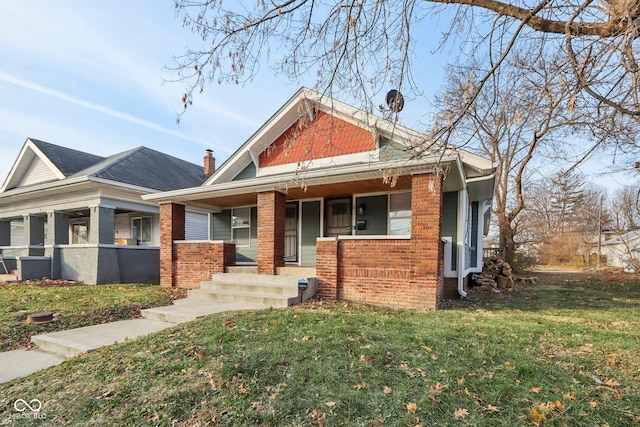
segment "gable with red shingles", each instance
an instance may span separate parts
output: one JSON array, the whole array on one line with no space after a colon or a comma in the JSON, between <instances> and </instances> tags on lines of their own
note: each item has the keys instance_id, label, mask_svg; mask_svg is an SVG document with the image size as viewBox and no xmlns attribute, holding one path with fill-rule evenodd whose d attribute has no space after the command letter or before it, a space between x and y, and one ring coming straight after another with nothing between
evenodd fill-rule
<instances>
[{"instance_id":1,"label":"gable with red shingles","mask_svg":"<svg viewBox=\"0 0 640 427\"><path fill-rule=\"evenodd\" d=\"M375 150L376 146L372 132L323 112L317 112L316 117L304 126L300 126L298 122L293 125L259 155L259 167L273 166L331 157Z\"/></svg>"}]
</instances>

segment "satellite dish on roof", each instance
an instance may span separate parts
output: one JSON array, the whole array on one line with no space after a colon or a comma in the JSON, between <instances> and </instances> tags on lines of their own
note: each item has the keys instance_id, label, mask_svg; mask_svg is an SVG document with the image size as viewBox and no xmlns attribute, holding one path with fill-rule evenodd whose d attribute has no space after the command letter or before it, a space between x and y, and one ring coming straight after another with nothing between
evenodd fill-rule
<instances>
[{"instance_id":1,"label":"satellite dish on roof","mask_svg":"<svg viewBox=\"0 0 640 427\"><path fill-rule=\"evenodd\" d=\"M402 95L398 90L392 89L387 93L386 98L386 103L390 110L396 113L400 112L404 106L404 99Z\"/></svg>"}]
</instances>

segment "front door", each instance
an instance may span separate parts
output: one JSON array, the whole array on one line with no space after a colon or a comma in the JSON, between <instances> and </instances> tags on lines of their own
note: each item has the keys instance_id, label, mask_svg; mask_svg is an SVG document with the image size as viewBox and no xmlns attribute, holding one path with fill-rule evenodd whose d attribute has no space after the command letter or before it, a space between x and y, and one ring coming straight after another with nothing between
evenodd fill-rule
<instances>
[{"instance_id":1,"label":"front door","mask_svg":"<svg viewBox=\"0 0 640 427\"><path fill-rule=\"evenodd\" d=\"M285 210L286 210L285 217L285 262L298 262L298 203L291 203L286 205Z\"/></svg>"},{"instance_id":2,"label":"front door","mask_svg":"<svg viewBox=\"0 0 640 427\"><path fill-rule=\"evenodd\" d=\"M351 219L352 215L351 206L351 198L330 199L326 201L325 212L325 237L331 237L343 235L352 235Z\"/></svg>"}]
</instances>

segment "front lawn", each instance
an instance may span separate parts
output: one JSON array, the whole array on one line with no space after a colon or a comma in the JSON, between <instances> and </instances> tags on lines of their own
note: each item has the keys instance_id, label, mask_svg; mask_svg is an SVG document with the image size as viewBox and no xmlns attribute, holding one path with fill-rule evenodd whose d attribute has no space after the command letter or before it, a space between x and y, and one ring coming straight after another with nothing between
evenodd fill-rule
<instances>
[{"instance_id":1,"label":"front lawn","mask_svg":"<svg viewBox=\"0 0 640 427\"><path fill-rule=\"evenodd\" d=\"M640 421L640 283L617 278L567 276L527 286L507 295L472 292L470 300L453 303L449 309L428 313L388 309L338 302L319 302L283 309L218 314L131 342L105 348L34 375L0 386L0 423L86 426L143 425L182 426L234 425L321 426L638 426ZM12 404L18 399L38 399L42 404L39 420L19 416Z\"/></svg>"},{"instance_id":2,"label":"front lawn","mask_svg":"<svg viewBox=\"0 0 640 427\"><path fill-rule=\"evenodd\" d=\"M123 285L108 285L90 286L84 285L62 286L51 286L44 282L39 285L0 284L0 351L6 351L30 346L30 339L32 335L133 318L139 315L140 309L171 304L173 300L184 293L179 290L161 288L156 285L133 284ZM24 323L28 315L43 311L47 311L55 314L56 321L48 324L32 325Z\"/></svg>"}]
</instances>

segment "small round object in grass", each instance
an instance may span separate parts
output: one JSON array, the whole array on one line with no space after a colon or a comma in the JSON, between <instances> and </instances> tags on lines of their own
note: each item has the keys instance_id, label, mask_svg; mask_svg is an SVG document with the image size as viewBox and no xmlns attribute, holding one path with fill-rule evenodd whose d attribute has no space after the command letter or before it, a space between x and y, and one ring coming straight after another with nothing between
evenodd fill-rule
<instances>
[{"instance_id":1,"label":"small round object in grass","mask_svg":"<svg viewBox=\"0 0 640 427\"><path fill-rule=\"evenodd\" d=\"M42 312L34 313L27 316L26 323L29 324L41 324L53 322L54 318L53 317L53 313L45 311Z\"/></svg>"}]
</instances>

